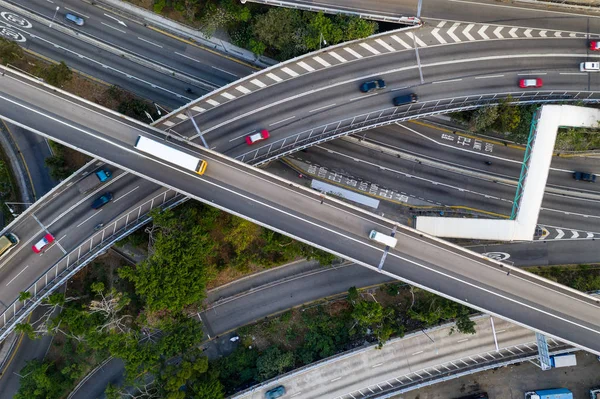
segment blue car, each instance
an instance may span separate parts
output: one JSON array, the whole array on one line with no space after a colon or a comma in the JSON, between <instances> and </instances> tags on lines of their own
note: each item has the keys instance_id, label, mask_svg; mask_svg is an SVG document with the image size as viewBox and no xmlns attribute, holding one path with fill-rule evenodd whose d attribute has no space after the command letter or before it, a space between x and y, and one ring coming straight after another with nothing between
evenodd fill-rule
<instances>
[{"instance_id":1,"label":"blue car","mask_svg":"<svg viewBox=\"0 0 600 399\"><path fill-rule=\"evenodd\" d=\"M282 396L286 393L285 387L280 385L280 386L270 390L265 393L265 398L268 399L276 399Z\"/></svg>"},{"instance_id":2,"label":"blue car","mask_svg":"<svg viewBox=\"0 0 600 399\"><path fill-rule=\"evenodd\" d=\"M361 92L366 93L371 92L377 90L383 89L386 87L385 82L381 79L379 79L374 81L364 82L360 87Z\"/></svg>"},{"instance_id":3,"label":"blue car","mask_svg":"<svg viewBox=\"0 0 600 399\"><path fill-rule=\"evenodd\" d=\"M65 16L65 20L68 22L73 23L79 26L83 26L84 25L84 21L83 18L80 17L73 14L67 13Z\"/></svg>"},{"instance_id":4,"label":"blue car","mask_svg":"<svg viewBox=\"0 0 600 399\"><path fill-rule=\"evenodd\" d=\"M113 194L109 192L107 192L95 200L92 204L92 208L94 209L98 209L105 205L113 199Z\"/></svg>"}]
</instances>

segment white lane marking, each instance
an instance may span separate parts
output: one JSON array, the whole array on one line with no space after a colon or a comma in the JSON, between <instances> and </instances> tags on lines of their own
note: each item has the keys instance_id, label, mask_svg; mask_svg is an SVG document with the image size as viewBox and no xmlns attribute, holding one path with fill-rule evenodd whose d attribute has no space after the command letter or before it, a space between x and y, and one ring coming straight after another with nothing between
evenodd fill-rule
<instances>
[{"instance_id":1,"label":"white lane marking","mask_svg":"<svg viewBox=\"0 0 600 399\"><path fill-rule=\"evenodd\" d=\"M411 355L414 356L420 354L424 352L423 350L416 352Z\"/></svg>"},{"instance_id":2,"label":"white lane marking","mask_svg":"<svg viewBox=\"0 0 600 399\"><path fill-rule=\"evenodd\" d=\"M198 63L202 63L202 62L194 58L178 52L176 52L174 53L180 56L188 59Z\"/></svg>"},{"instance_id":3,"label":"white lane marking","mask_svg":"<svg viewBox=\"0 0 600 399\"><path fill-rule=\"evenodd\" d=\"M455 342L460 343L465 342L469 340L470 339L466 338L464 339L458 340Z\"/></svg>"},{"instance_id":4,"label":"white lane marking","mask_svg":"<svg viewBox=\"0 0 600 399\"><path fill-rule=\"evenodd\" d=\"M103 22L100 23L110 28L120 32L126 34L127 32L123 30L112 26Z\"/></svg>"},{"instance_id":5,"label":"white lane marking","mask_svg":"<svg viewBox=\"0 0 600 399\"><path fill-rule=\"evenodd\" d=\"M329 54L335 58L340 62L344 63L348 61L347 60L333 51L329 51Z\"/></svg>"},{"instance_id":6,"label":"white lane marking","mask_svg":"<svg viewBox=\"0 0 600 399\"><path fill-rule=\"evenodd\" d=\"M280 70L282 71L291 76L291 77L295 77L299 76L299 74L293 70L288 67L284 67Z\"/></svg>"},{"instance_id":7,"label":"white lane marking","mask_svg":"<svg viewBox=\"0 0 600 399\"><path fill-rule=\"evenodd\" d=\"M279 83L283 81L283 79L273 73L268 73L266 76Z\"/></svg>"},{"instance_id":8,"label":"white lane marking","mask_svg":"<svg viewBox=\"0 0 600 399\"><path fill-rule=\"evenodd\" d=\"M348 53L359 59L362 58L363 58L363 56L351 48L349 47L344 47L343 50L344 50Z\"/></svg>"},{"instance_id":9,"label":"white lane marking","mask_svg":"<svg viewBox=\"0 0 600 399\"><path fill-rule=\"evenodd\" d=\"M235 141L235 140L246 137L247 136L256 132L256 129L252 131L244 134L240 136L230 139L229 142Z\"/></svg>"},{"instance_id":10,"label":"white lane marking","mask_svg":"<svg viewBox=\"0 0 600 399\"><path fill-rule=\"evenodd\" d=\"M562 72L558 74L563 75L583 75L587 76L588 74L584 72Z\"/></svg>"},{"instance_id":11,"label":"white lane marking","mask_svg":"<svg viewBox=\"0 0 600 399\"><path fill-rule=\"evenodd\" d=\"M446 21L441 21L437 26L437 28L442 28L446 23Z\"/></svg>"},{"instance_id":12,"label":"white lane marking","mask_svg":"<svg viewBox=\"0 0 600 399\"><path fill-rule=\"evenodd\" d=\"M338 378L331 379L330 382L334 382L339 380L343 377L336 377Z\"/></svg>"},{"instance_id":13,"label":"white lane marking","mask_svg":"<svg viewBox=\"0 0 600 399\"><path fill-rule=\"evenodd\" d=\"M207 103L213 106L217 106L221 104L217 101L213 99L209 99L205 101L207 102Z\"/></svg>"},{"instance_id":14,"label":"white lane marking","mask_svg":"<svg viewBox=\"0 0 600 399\"><path fill-rule=\"evenodd\" d=\"M118 198L113 201L114 203L118 202L118 201L134 191L136 190L140 187L139 185L137 186L128 192L124 194Z\"/></svg>"},{"instance_id":15,"label":"white lane marking","mask_svg":"<svg viewBox=\"0 0 600 399\"><path fill-rule=\"evenodd\" d=\"M417 45L421 47L427 47L427 44L423 41L415 34L411 32L406 32L405 34L415 41L416 41Z\"/></svg>"},{"instance_id":16,"label":"white lane marking","mask_svg":"<svg viewBox=\"0 0 600 399\"><path fill-rule=\"evenodd\" d=\"M505 76L503 75L488 75L490 76L485 76L475 77L475 79L480 79L497 78Z\"/></svg>"},{"instance_id":17,"label":"white lane marking","mask_svg":"<svg viewBox=\"0 0 600 399\"><path fill-rule=\"evenodd\" d=\"M103 210L101 208L100 210L96 212L92 215L86 219L76 226L77 228L84 224L91 219L97 215Z\"/></svg>"},{"instance_id":18,"label":"white lane marking","mask_svg":"<svg viewBox=\"0 0 600 399\"><path fill-rule=\"evenodd\" d=\"M116 17L113 16L108 14L104 13L104 17L105 16L112 19L116 21L121 25L127 28L127 25L121 20Z\"/></svg>"},{"instance_id":19,"label":"white lane marking","mask_svg":"<svg viewBox=\"0 0 600 399\"><path fill-rule=\"evenodd\" d=\"M407 49L411 49L412 47L397 36L396 35L392 35L391 38L400 44Z\"/></svg>"},{"instance_id":20,"label":"white lane marking","mask_svg":"<svg viewBox=\"0 0 600 399\"><path fill-rule=\"evenodd\" d=\"M67 235L66 234L64 235L59 239L56 241L59 242L63 239L66 238Z\"/></svg>"},{"instance_id":21,"label":"white lane marking","mask_svg":"<svg viewBox=\"0 0 600 399\"><path fill-rule=\"evenodd\" d=\"M290 117L289 117L279 121L273 123L268 126L273 126L287 121L292 119L296 117L294 116Z\"/></svg>"},{"instance_id":22,"label":"white lane marking","mask_svg":"<svg viewBox=\"0 0 600 399\"><path fill-rule=\"evenodd\" d=\"M233 73L217 67L215 66L211 66L212 68L220 71L224 73L228 74L237 78L239 78L239 76Z\"/></svg>"},{"instance_id":23,"label":"white lane marking","mask_svg":"<svg viewBox=\"0 0 600 399\"><path fill-rule=\"evenodd\" d=\"M584 14L567 12L553 11L537 8L517 7L505 5L491 4L487 4L478 2L462 0L447 0L453 2L469 4L477 6L499 7L502 8L511 8L517 11L527 11L537 14L534 16L539 17L537 13L550 13L566 15L573 17L574 15L578 15L586 17L597 18L600 17L586 14Z\"/></svg>"},{"instance_id":24,"label":"white lane marking","mask_svg":"<svg viewBox=\"0 0 600 399\"><path fill-rule=\"evenodd\" d=\"M139 40L147 43L160 48L163 48L163 46L148 40L141 37L137 37L138 39Z\"/></svg>"},{"instance_id":25,"label":"white lane marking","mask_svg":"<svg viewBox=\"0 0 600 399\"><path fill-rule=\"evenodd\" d=\"M230 100L232 100L236 98L237 97L227 92L223 92L221 93L220 94L220 95Z\"/></svg>"},{"instance_id":26,"label":"white lane marking","mask_svg":"<svg viewBox=\"0 0 600 399\"><path fill-rule=\"evenodd\" d=\"M376 92L371 94L355 97L348 100L350 101L355 101L355 100L367 98L373 96L380 94Z\"/></svg>"},{"instance_id":27,"label":"white lane marking","mask_svg":"<svg viewBox=\"0 0 600 399\"><path fill-rule=\"evenodd\" d=\"M519 73L516 75L520 76L537 75L535 76L540 75L547 75L547 73L534 72L531 72L527 73Z\"/></svg>"},{"instance_id":28,"label":"white lane marking","mask_svg":"<svg viewBox=\"0 0 600 399\"><path fill-rule=\"evenodd\" d=\"M501 333L507 331L504 329L500 330L496 330L497 335L499 333Z\"/></svg>"},{"instance_id":29,"label":"white lane marking","mask_svg":"<svg viewBox=\"0 0 600 399\"><path fill-rule=\"evenodd\" d=\"M106 137L98 136L91 132L77 126L72 125L55 117L46 114L36 109L17 102L17 101L0 94L0 99L31 112L42 116L59 124L65 125L72 129L93 137L109 145L120 148L122 150L161 165L165 168L181 173L232 194L251 202L256 202L276 213L281 213L310 225L321 229L333 235L336 235L357 243L369 248L383 253L384 250L372 244L341 233L331 228L320 225L315 222L305 219L286 211L243 194L225 186L222 186L198 175L183 171L171 164L157 160L146 155L135 151L132 148L116 144ZM393 252L389 252L390 256L415 265L444 277L450 280L454 280L480 291L533 310L552 318L557 319L591 332L600 335L600 331L594 329L578 323L574 321L566 319L548 311L539 309L534 306L491 290L466 280L462 280L455 276L405 257L398 255ZM497 266L492 266L482 260L477 260L439 245L434 248L443 252L447 252L494 271L498 271ZM429 290L441 296L454 301L471 307L494 316L500 317L497 313L486 310L465 300L455 298L451 298L445 294L429 288ZM381 270L380 273L390 276L421 288L426 288L420 284L405 278L401 278L385 270ZM560 292L556 292L560 296L566 297L580 303L597 309L596 306L576 297ZM396 233L430 246L435 246L435 241L429 242L400 231ZM379 270L371 265L353 258L346 256L347 259L362 265L372 270ZM369 221L374 224L385 228L385 226L363 216L351 214L361 220ZM569 340L556 337L552 334L546 333L547 335L572 345L576 345ZM531 328L530 326L526 326L522 323L508 318L508 320L525 328ZM529 284L546 289L548 288L532 281L528 281ZM164 182L160 182L150 178L146 179L165 186ZM25 127L25 126L14 120L6 119L10 122ZM283 234L283 231L279 229L271 227L272 230ZM225 163L214 157L213 162L220 162L225 166ZM41 135L41 132L35 129L29 129ZM577 344L583 349L589 350L589 348ZM524 280L515 274L514 278ZM266 178L259 177L260 180L267 181ZM193 197L195 196L185 192L183 193ZM351 213L342 209L342 213ZM245 171L243 172L250 175L250 172ZM252 218L248 220L258 222ZM9 79L17 80L10 76ZM72 101L66 101L75 105ZM94 114L99 112L92 111Z\"/></svg>"},{"instance_id":30,"label":"white lane marking","mask_svg":"<svg viewBox=\"0 0 600 399\"><path fill-rule=\"evenodd\" d=\"M70 11L78 15L79 16L83 17L87 19L91 18L90 17L80 12L67 7L64 7L65 9ZM53 3L52 1L51 3Z\"/></svg>"},{"instance_id":31,"label":"white lane marking","mask_svg":"<svg viewBox=\"0 0 600 399\"><path fill-rule=\"evenodd\" d=\"M381 52L371 46L367 43L359 43L360 46L369 51L375 55L377 55L381 54Z\"/></svg>"},{"instance_id":32,"label":"white lane marking","mask_svg":"<svg viewBox=\"0 0 600 399\"><path fill-rule=\"evenodd\" d=\"M376 364L372 366L371 367L371 368L375 368L380 366L384 364L383 363L379 363L377 364Z\"/></svg>"},{"instance_id":33,"label":"white lane marking","mask_svg":"<svg viewBox=\"0 0 600 399\"><path fill-rule=\"evenodd\" d=\"M290 397L294 397L301 394L303 392L301 391L296 393L295 393L290 396Z\"/></svg>"},{"instance_id":34,"label":"white lane marking","mask_svg":"<svg viewBox=\"0 0 600 399\"><path fill-rule=\"evenodd\" d=\"M438 35L439 28L436 28L432 30L432 34L438 41L439 42L443 44L446 44L447 42L439 33Z\"/></svg>"},{"instance_id":35,"label":"white lane marking","mask_svg":"<svg viewBox=\"0 0 600 399\"><path fill-rule=\"evenodd\" d=\"M249 82L261 88L263 88L267 86L267 85L262 82L261 81L257 79L253 79L253 80Z\"/></svg>"},{"instance_id":36,"label":"white lane marking","mask_svg":"<svg viewBox=\"0 0 600 399\"><path fill-rule=\"evenodd\" d=\"M29 266L28 264L27 266L26 266L12 279L6 284L6 286L10 285L13 281L21 275Z\"/></svg>"},{"instance_id":37,"label":"white lane marking","mask_svg":"<svg viewBox=\"0 0 600 399\"><path fill-rule=\"evenodd\" d=\"M486 29L490 26L487 25L484 25L478 32L478 33L484 40L488 40L489 38L490 37L485 34Z\"/></svg>"},{"instance_id":38,"label":"white lane marking","mask_svg":"<svg viewBox=\"0 0 600 399\"><path fill-rule=\"evenodd\" d=\"M237 90L243 93L243 94L247 94L251 93L251 90L248 89L243 86L240 85L236 87L236 91Z\"/></svg>"},{"instance_id":39,"label":"white lane marking","mask_svg":"<svg viewBox=\"0 0 600 399\"><path fill-rule=\"evenodd\" d=\"M306 63L307 62L301 61L295 64L301 67L306 70L306 71L311 72L315 71L315 68L314 68Z\"/></svg>"},{"instance_id":40,"label":"white lane marking","mask_svg":"<svg viewBox=\"0 0 600 399\"><path fill-rule=\"evenodd\" d=\"M452 27L449 30L448 28L447 34L456 42L461 42L461 40L458 36L454 34L454 32L460 24L461 23L454 23Z\"/></svg>"},{"instance_id":41,"label":"white lane marking","mask_svg":"<svg viewBox=\"0 0 600 399\"><path fill-rule=\"evenodd\" d=\"M470 41L475 41L475 39L469 32L474 26L474 24L469 24L463 31L463 35Z\"/></svg>"},{"instance_id":42,"label":"white lane marking","mask_svg":"<svg viewBox=\"0 0 600 399\"><path fill-rule=\"evenodd\" d=\"M462 81L462 79L451 79L453 80L436 81L431 83L433 84L437 84L446 83Z\"/></svg>"},{"instance_id":43,"label":"white lane marking","mask_svg":"<svg viewBox=\"0 0 600 399\"><path fill-rule=\"evenodd\" d=\"M325 67L329 67L332 65L326 61L322 58L318 56L316 56L312 58L323 66Z\"/></svg>"},{"instance_id":44,"label":"white lane marking","mask_svg":"<svg viewBox=\"0 0 600 399\"><path fill-rule=\"evenodd\" d=\"M324 106L311 110L309 110L309 114L310 113L322 110L336 105L335 103L333 104L332 104Z\"/></svg>"},{"instance_id":45,"label":"white lane marking","mask_svg":"<svg viewBox=\"0 0 600 399\"><path fill-rule=\"evenodd\" d=\"M375 42L376 42L387 50L391 52L395 52L396 50L391 46L383 40L380 38L378 39L376 39Z\"/></svg>"}]
</instances>

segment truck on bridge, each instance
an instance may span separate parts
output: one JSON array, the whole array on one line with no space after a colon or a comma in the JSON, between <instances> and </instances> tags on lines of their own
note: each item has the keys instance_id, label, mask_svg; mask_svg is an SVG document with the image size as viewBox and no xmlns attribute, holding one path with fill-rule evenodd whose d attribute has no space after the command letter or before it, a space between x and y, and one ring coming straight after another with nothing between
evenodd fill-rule
<instances>
[{"instance_id":1,"label":"truck on bridge","mask_svg":"<svg viewBox=\"0 0 600 399\"><path fill-rule=\"evenodd\" d=\"M530 391L525 393L525 399L573 399L573 395L571 391L565 388L555 388L553 389L549 389Z\"/></svg>"},{"instance_id":2,"label":"truck on bridge","mask_svg":"<svg viewBox=\"0 0 600 399\"><path fill-rule=\"evenodd\" d=\"M77 183L77 187L80 193L82 194L90 191L108 180L112 177L112 173L107 169L99 169L86 177Z\"/></svg>"}]
</instances>

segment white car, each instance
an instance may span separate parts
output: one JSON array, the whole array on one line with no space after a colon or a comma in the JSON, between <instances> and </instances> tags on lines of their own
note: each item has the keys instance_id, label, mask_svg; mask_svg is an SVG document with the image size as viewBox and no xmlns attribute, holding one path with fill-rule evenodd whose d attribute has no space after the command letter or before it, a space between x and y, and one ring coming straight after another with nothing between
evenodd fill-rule
<instances>
[{"instance_id":1,"label":"white car","mask_svg":"<svg viewBox=\"0 0 600 399\"><path fill-rule=\"evenodd\" d=\"M580 71L585 72L599 72L600 70L600 62L582 62L580 65Z\"/></svg>"}]
</instances>

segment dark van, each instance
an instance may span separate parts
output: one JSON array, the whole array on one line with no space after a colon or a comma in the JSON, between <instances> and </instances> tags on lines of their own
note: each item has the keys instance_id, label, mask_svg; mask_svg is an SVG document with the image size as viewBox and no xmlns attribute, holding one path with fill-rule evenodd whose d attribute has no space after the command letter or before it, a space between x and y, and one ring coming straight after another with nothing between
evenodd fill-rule
<instances>
[{"instance_id":1,"label":"dark van","mask_svg":"<svg viewBox=\"0 0 600 399\"><path fill-rule=\"evenodd\" d=\"M418 97L416 94L412 93L407 95L395 97L393 100L393 104L396 106L404 105L406 104L415 103L418 101Z\"/></svg>"},{"instance_id":2,"label":"dark van","mask_svg":"<svg viewBox=\"0 0 600 399\"><path fill-rule=\"evenodd\" d=\"M98 209L100 208L109 202L113 199L113 194L109 192L104 194L95 200L92 204L92 208L94 209Z\"/></svg>"},{"instance_id":3,"label":"dark van","mask_svg":"<svg viewBox=\"0 0 600 399\"><path fill-rule=\"evenodd\" d=\"M576 172L573 173L573 178L578 181L582 181L594 183L596 181L596 177L594 174L590 173L576 171Z\"/></svg>"}]
</instances>

